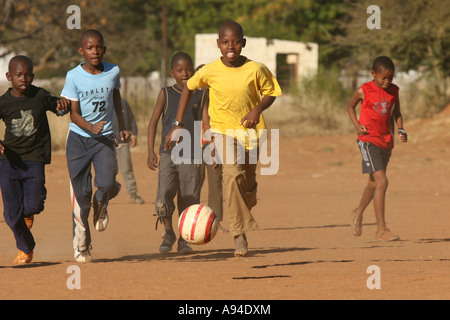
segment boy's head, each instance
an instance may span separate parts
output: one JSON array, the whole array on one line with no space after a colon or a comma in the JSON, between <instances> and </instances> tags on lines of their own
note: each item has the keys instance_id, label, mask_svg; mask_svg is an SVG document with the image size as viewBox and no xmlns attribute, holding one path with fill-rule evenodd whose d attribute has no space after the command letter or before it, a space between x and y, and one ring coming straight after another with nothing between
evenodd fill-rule
<instances>
[{"instance_id":1,"label":"boy's head","mask_svg":"<svg viewBox=\"0 0 450 320\"><path fill-rule=\"evenodd\" d=\"M378 86L386 90L392 83L395 71L395 67L393 61L389 57L385 56L380 56L375 59L373 63L371 73L374 78L374 83Z\"/></svg>"},{"instance_id":2,"label":"boy's head","mask_svg":"<svg viewBox=\"0 0 450 320\"><path fill-rule=\"evenodd\" d=\"M183 52L178 52L172 57L171 64L170 75L175 78L177 84L179 88L183 88L186 81L193 75L194 71L193 63L191 57L187 53Z\"/></svg>"},{"instance_id":3,"label":"boy's head","mask_svg":"<svg viewBox=\"0 0 450 320\"><path fill-rule=\"evenodd\" d=\"M244 34L242 26L237 22L228 20L223 23L222 24L219 29L219 37L217 40L217 45L221 52L222 56L222 60L224 64L230 67L234 67L242 64L242 59L241 55L242 48L244 48L246 44L246 39L244 38Z\"/></svg>"},{"instance_id":4,"label":"boy's head","mask_svg":"<svg viewBox=\"0 0 450 320\"><path fill-rule=\"evenodd\" d=\"M104 40L102 35L98 30L90 29L83 32L80 38L80 44L79 53L84 57L85 63L89 65L89 66L98 67L100 66L104 55L106 51L106 46L104 46Z\"/></svg>"},{"instance_id":5,"label":"boy's head","mask_svg":"<svg viewBox=\"0 0 450 320\"><path fill-rule=\"evenodd\" d=\"M7 79L11 82L12 88L11 94L17 97L26 95L26 94L32 83L34 78L33 68L33 64L30 58L22 55L19 55L12 58L9 63L8 67L8 71L6 74Z\"/></svg>"}]
</instances>

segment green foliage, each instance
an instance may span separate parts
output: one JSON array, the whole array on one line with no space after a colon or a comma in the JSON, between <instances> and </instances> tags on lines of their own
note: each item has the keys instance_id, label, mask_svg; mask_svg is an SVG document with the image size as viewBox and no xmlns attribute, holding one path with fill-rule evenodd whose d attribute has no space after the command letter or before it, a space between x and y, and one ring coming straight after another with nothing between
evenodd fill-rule
<instances>
[{"instance_id":1,"label":"green foliage","mask_svg":"<svg viewBox=\"0 0 450 320\"><path fill-rule=\"evenodd\" d=\"M440 0L379 0L375 3L381 8L381 30L369 30L366 25L369 15L366 11L373 1L341 0L227 0L99 0L95 1L79 0L20 0L0 0L0 46L4 52L24 52L30 56L40 77L63 76L67 70L81 61L77 51L79 37L82 30L68 30L66 26L67 15L66 10L69 5L78 5L81 10L82 29L93 28L99 29L105 35L105 43L108 48L105 60L119 64L123 76L146 76L150 71L161 71L163 55L163 20L162 7L165 2L167 9L167 27L168 61L176 51L185 51L194 58L195 33L217 33L219 25L226 19L233 19L242 24L246 37L259 37L319 43L319 63L326 68L337 66L350 72L351 67L355 71L369 69L372 61L377 55L390 55L399 70L426 68L433 83L430 89L435 97L434 102L438 109L449 103L450 71L450 7Z\"/></svg>"}]
</instances>

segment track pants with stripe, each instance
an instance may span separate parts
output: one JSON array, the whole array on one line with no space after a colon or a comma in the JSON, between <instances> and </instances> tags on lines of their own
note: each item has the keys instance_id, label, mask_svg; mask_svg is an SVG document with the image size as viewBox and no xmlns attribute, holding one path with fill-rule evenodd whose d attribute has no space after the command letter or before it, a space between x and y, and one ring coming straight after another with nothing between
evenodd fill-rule
<instances>
[{"instance_id":1,"label":"track pants with stripe","mask_svg":"<svg viewBox=\"0 0 450 320\"><path fill-rule=\"evenodd\" d=\"M108 205L109 200L117 196L120 190L120 185L116 180L116 176L118 171L116 155L114 144L112 137L86 138L70 130L68 135L66 147L66 155L70 179L70 187L73 221L73 248L83 252L91 243L91 238L88 220L92 201L92 179L91 166L93 165L95 172L94 184L97 189L93 196L97 201Z\"/></svg>"}]
</instances>

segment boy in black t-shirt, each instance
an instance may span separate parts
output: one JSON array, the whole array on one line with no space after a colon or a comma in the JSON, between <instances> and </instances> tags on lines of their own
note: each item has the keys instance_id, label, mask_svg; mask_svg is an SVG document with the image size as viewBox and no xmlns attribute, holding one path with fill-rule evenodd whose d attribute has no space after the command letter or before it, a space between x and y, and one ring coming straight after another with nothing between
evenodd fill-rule
<instances>
[{"instance_id":1,"label":"boy in black t-shirt","mask_svg":"<svg viewBox=\"0 0 450 320\"><path fill-rule=\"evenodd\" d=\"M0 117L5 123L6 127L4 140L0 142L0 187L2 192L5 221L14 233L19 254L13 262L17 264L30 263L32 259L35 242L30 230L33 222L33 215L38 214L43 211L47 192L45 186L45 165L50 163L51 157L51 138L46 111L51 111L61 116L65 114L70 104L70 100L54 98L46 90L33 86L32 82L34 77L32 60L25 56L15 56L10 60L6 76L12 86L0 98Z\"/></svg>"}]
</instances>

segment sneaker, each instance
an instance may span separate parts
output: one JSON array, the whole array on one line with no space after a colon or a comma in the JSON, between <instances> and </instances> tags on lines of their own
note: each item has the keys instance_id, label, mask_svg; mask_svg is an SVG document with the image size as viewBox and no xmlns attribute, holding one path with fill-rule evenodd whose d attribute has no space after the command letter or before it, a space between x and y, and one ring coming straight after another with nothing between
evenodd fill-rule
<instances>
[{"instance_id":1,"label":"sneaker","mask_svg":"<svg viewBox=\"0 0 450 320\"><path fill-rule=\"evenodd\" d=\"M183 254L189 254L194 252L194 250L193 250L188 242L180 236L178 240L177 252Z\"/></svg>"},{"instance_id":2,"label":"sneaker","mask_svg":"<svg viewBox=\"0 0 450 320\"><path fill-rule=\"evenodd\" d=\"M397 235L393 234L390 230L386 228L383 232L378 233L377 231L376 235L376 239L379 241L381 241L386 242L399 240L401 238Z\"/></svg>"},{"instance_id":3,"label":"sneaker","mask_svg":"<svg viewBox=\"0 0 450 320\"><path fill-rule=\"evenodd\" d=\"M77 262L82 263L89 263L93 261L90 250L93 248L90 245L88 248L82 251L79 251L77 247L74 252L74 257Z\"/></svg>"},{"instance_id":4,"label":"sneaker","mask_svg":"<svg viewBox=\"0 0 450 320\"><path fill-rule=\"evenodd\" d=\"M142 204L146 202L141 198L141 197L136 194L132 194L131 197L131 202L135 204Z\"/></svg>"},{"instance_id":5,"label":"sneaker","mask_svg":"<svg viewBox=\"0 0 450 320\"><path fill-rule=\"evenodd\" d=\"M176 241L176 237L174 233L172 232L167 233L166 231L163 235L163 240L160 246L159 251L162 253L166 253L172 250L172 247L173 245Z\"/></svg>"},{"instance_id":6,"label":"sneaker","mask_svg":"<svg viewBox=\"0 0 450 320\"><path fill-rule=\"evenodd\" d=\"M109 218L107 211L106 205L100 202L100 204L95 198L92 205L93 207L93 212L94 210L93 218L94 226L97 231L104 231L106 228L108 224Z\"/></svg>"},{"instance_id":7,"label":"sneaker","mask_svg":"<svg viewBox=\"0 0 450 320\"><path fill-rule=\"evenodd\" d=\"M352 209L351 220L351 224L352 234L355 236L361 236L362 232L362 224L363 216L361 213L358 217L356 214L356 209L354 209L353 211Z\"/></svg>"},{"instance_id":8,"label":"sneaker","mask_svg":"<svg viewBox=\"0 0 450 320\"><path fill-rule=\"evenodd\" d=\"M30 229L31 229L33 225L34 219L34 215L33 215L29 217L25 217L24 219L26 224L29 230Z\"/></svg>"},{"instance_id":9,"label":"sneaker","mask_svg":"<svg viewBox=\"0 0 450 320\"><path fill-rule=\"evenodd\" d=\"M20 250L19 251L18 256L15 258L14 263L17 264L27 264L31 262L33 257L33 251L27 254Z\"/></svg>"}]
</instances>

